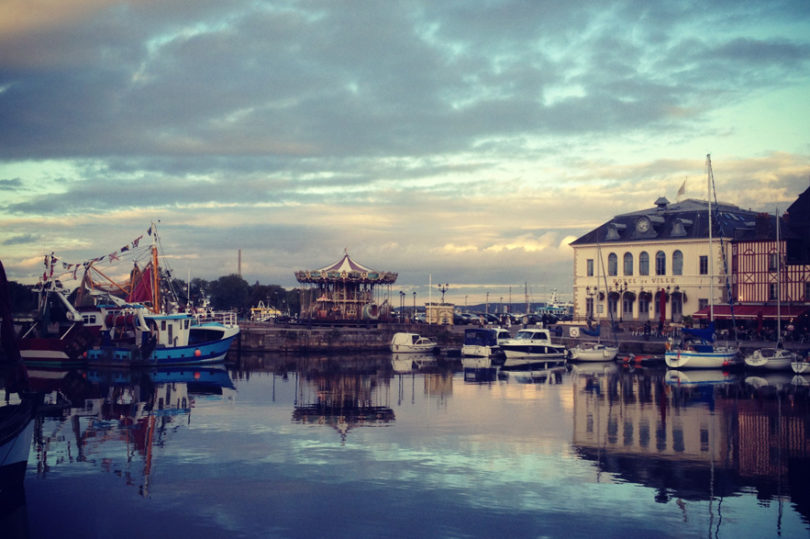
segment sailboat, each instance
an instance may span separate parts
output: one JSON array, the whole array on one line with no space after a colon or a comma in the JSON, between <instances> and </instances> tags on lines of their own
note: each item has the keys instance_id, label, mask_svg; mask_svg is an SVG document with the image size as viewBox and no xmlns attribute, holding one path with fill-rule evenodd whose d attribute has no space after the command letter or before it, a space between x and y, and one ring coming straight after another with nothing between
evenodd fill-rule
<instances>
[{"instance_id":1,"label":"sailboat","mask_svg":"<svg viewBox=\"0 0 810 539\"><path fill-rule=\"evenodd\" d=\"M710 157L707 153L708 215L708 237L710 276L709 299L709 323L707 328L683 328L682 332L685 336L679 346L673 347L668 343L665 353L665 364L672 369L718 369L738 365L738 348L734 346L719 346L714 344L716 338L714 322L714 272L712 242L713 223L712 204L712 194L714 190L714 181Z\"/></svg>"},{"instance_id":2,"label":"sailboat","mask_svg":"<svg viewBox=\"0 0 810 539\"><path fill-rule=\"evenodd\" d=\"M777 259L777 336L776 346L762 348L755 350L749 355L745 357L745 362L746 366L759 369L780 370L785 370L791 368L791 363L796 360L796 354L791 351L784 349L781 342L781 257L780 234L780 219L778 209L776 215L776 237Z\"/></svg>"},{"instance_id":3,"label":"sailboat","mask_svg":"<svg viewBox=\"0 0 810 539\"><path fill-rule=\"evenodd\" d=\"M618 352L618 346L609 346L601 343L601 323L597 317L595 330L581 330L585 333L591 335L595 334L597 341L596 343L581 343L569 350L571 361L590 361L588 362L614 361ZM600 276L605 280L605 288L607 291L607 282L605 272L603 271L601 249L597 240L597 254L598 258L597 267L597 282Z\"/></svg>"}]
</instances>

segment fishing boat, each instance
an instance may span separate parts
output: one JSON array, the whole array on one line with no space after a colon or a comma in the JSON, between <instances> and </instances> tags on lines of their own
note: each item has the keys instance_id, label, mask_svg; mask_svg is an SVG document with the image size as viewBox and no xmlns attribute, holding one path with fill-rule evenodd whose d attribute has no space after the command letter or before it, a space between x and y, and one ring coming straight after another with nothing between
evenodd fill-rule
<instances>
[{"instance_id":1,"label":"fishing boat","mask_svg":"<svg viewBox=\"0 0 810 539\"><path fill-rule=\"evenodd\" d=\"M777 272L776 288L777 310L777 337L775 346L762 348L754 350L751 354L747 355L744 360L747 367L758 369L779 370L790 370L792 362L796 360L796 354L784 348L781 341L781 263L780 228L780 219L778 209L776 215L776 236L777 262L776 266Z\"/></svg>"},{"instance_id":2,"label":"fishing boat","mask_svg":"<svg viewBox=\"0 0 810 539\"><path fill-rule=\"evenodd\" d=\"M464 339L461 351L462 357L472 357L491 358L496 359L496 365L498 358L503 359L503 352L501 349L501 344L512 337L508 330L501 328L471 328L464 331Z\"/></svg>"},{"instance_id":3,"label":"fishing boat","mask_svg":"<svg viewBox=\"0 0 810 539\"><path fill-rule=\"evenodd\" d=\"M552 343L549 329L525 329L518 331L514 338L503 341L500 346L505 355L504 368L524 366L551 360L565 360L567 352L564 346Z\"/></svg>"},{"instance_id":4,"label":"fishing boat","mask_svg":"<svg viewBox=\"0 0 810 539\"><path fill-rule=\"evenodd\" d=\"M717 369L730 367L738 364L738 348L734 346L720 346L715 344L716 335L714 321L714 290L710 287L709 294L709 323L707 328L681 328L683 337L681 343L675 347L668 341L665 353L665 364L671 369ZM714 282L714 270L712 244L713 224L712 195L715 191L710 155L707 155L708 213L708 252L710 284Z\"/></svg>"},{"instance_id":5,"label":"fishing boat","mask_svg":"<svg viewBox=\"0 0 810 539\"><path fill-rule=\"evenodd\" d=\"M95 340L98 333L98 325L92 331L85 322L86 317L73 306L68 298L70 291L64 288L58 280L47 279L37 285L38 306L35 315L28 324L24 325L20 333L19 352L26 365L34 367L78 367L85 363L84 353L90 344Z\"/></svg>"},{"instance_id":6,"label":"fishing boat","mask_svg":"<svg viewBox=\"0 0 810 539\"><path fill-rule=\"evenodd\" d=\"M399 353L435 353L438 349L438 345L436 341L431 338L421 336L415 333L397 332L393 336L390 346L392 352Z\"/></svg>"},{"instance_id":7,"label":"fishing boat","mask_svg":"<svg viewBox=\"0 0 810 539\"><path fill-rule=\"evenodd\" d=\"M100 330L101 342L86 351L88 365L125 367L134 366L167 367L210 364L223 361L232 343L240 333L235 313L212 313L197 314L176 312L176 302L162 297L157 244L157 230L154 222L148 231L152 239L150 263L141 273L138 287L133 286L127 296L127 301L113 294L103 291L90 291L91 295L103 297L105 302L99 304L103 322Z\"/></svg>"}]
</instances>

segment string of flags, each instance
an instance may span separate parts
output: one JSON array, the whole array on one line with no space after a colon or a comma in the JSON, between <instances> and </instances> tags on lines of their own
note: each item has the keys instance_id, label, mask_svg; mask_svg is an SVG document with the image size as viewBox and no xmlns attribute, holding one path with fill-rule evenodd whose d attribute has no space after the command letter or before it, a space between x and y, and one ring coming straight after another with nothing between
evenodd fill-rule
<instances>
[{"instance_id":1,"label":"string of flags","mask_svg":"<svg viewBox=\"0 0 810 539\"><path fill-rule=\"evenodd\" d=\"M82 268L86 269L92 264L105 261L111 262L118 261L123 254L138 248L144 235L142 234L119 249L107 255L98 257L79 263L66 263L55 256L54 252L45 255L44 260L45 269L42 275L43 282L54 278L54 274L58 264L61 264L61 272L59 276L71 273L74 280L78 278L78 271ZM146 233L146 237L151 237L156 230L151 224Z\"/></svg>"}]
</instances>

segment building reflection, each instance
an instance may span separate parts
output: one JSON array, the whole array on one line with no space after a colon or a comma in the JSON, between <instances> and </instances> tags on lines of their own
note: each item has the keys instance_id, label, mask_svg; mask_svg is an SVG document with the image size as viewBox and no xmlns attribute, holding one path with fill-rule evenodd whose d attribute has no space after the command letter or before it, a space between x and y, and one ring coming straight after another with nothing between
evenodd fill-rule
<instances>
[{"instance_id":1,"label":"building reflection","mask_svg":"<svg viewBox=\"0 0 810 539\"><path fill-rule=\"evenodd\" d=\"M732 379L721 373L692 371L682 377L661 371L643 369L631 372L618 370L574 374L574 448L581 457L596 462L598 479L620 479L655 489L657 501L664 503L674 499L687 518L687 501L715 501L753 487L762 503L791 501L806 520L810 515L807 481L810 477L810 445L808 388L800 383L748 383L742 378Z\"/></svg>"},{"instance_id":2,"label":"building reflection","mask_svg":"<svg viewBox=\"0 0 810 539\"><path fill-rule=\"evenodd\" d=\"M122 477L127 485L136 486L142 495L148 495L154 448L164 445L175 427L189 423L196 398L203 395L231 396L235 389L224 365L219 367L142 370L100 370L32 371L28 373L35 387L44 393L45 403L37 418L34 439L37 477L45 477L54 468L64 464L80 462L100 465L101 469Z\"/></svg>"}]
</instances>

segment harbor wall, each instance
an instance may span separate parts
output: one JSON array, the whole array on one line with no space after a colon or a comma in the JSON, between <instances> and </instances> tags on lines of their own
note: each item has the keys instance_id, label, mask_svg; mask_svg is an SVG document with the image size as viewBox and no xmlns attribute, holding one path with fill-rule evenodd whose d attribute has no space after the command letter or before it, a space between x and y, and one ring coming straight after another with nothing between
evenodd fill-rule
<instances>
[{"instance_id":1,"label":"harbor wall","mask_svg":"<svg viewBox=\"0 0 810 539\"><path fill-rule=\"evenodd\" d=\"M390 350L389 345L395 332L410 332L434 338L443 351L460 350L463 342L463 333L467 326L443 326L423 324L382 324L347 326L334 326L276 325L265 323L242 323L240 337L233 345L233 349L246 352L266 352L287 354L367 352L384 352ZM619 333L617 337L620 355L633 354L664 355L666 339L662 337L636 335L629 333ZM551 327L553 341L571 348L583 342L594 341L592 337L557 336L556 328ZM772 346L772 343L753 341L740 341L742 354L763 346ZM788 347L807 354L810 343L789 343ZM611 335L602 340L608 343L616 342ZM510 331L514 335L521 326L513 326Z\"/></svg>"}]
</instances>

